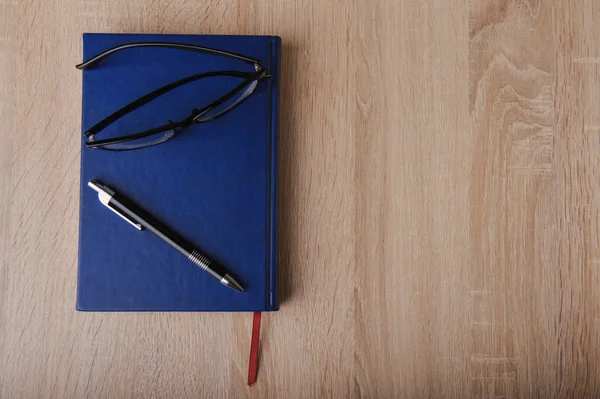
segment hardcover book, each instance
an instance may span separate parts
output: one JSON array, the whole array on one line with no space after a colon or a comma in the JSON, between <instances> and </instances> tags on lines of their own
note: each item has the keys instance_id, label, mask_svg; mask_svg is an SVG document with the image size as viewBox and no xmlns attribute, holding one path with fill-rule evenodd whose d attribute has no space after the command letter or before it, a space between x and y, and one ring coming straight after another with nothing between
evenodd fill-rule
<instances>
[{"instance_id":1,"label":"hardcover book","mask_svg":"<svg viewBox=\"0 0 600 399\"><path fill-rule=\"evenodd\" d=\"M276 204L279 71L281 39L271 36L141 35L136 34L83 34L83 60L116 46L136 42L166 42L192 44L237 53L261 60L270 77L259 82L254 93L228 113L212 121L193 125L166 142L146 148L129 151L111 151L87 148L82 134L77 310L83 311L278 311L276 248ZM143 46L120 51L83 72L82 132L133 100L174 81L199 73L220 70L232 71L249 69L247 64L218 55ZM244 286L245 292L237 292L224 286L150 232L135 229L100 203L96 192L86 186L91 179L98 179L134 201L171 229L193 243L204 253L224 266ZM184 118L195 108L208 104L236 84L231 77L216 77L192 82L166 94L113 123L102 135L126 135Z\"/></svg>"}]
</instances>

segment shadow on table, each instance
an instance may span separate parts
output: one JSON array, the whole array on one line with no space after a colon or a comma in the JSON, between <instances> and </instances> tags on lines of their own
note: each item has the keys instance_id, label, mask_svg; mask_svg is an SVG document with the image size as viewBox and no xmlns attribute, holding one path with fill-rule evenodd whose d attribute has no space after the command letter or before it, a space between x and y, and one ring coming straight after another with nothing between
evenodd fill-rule
<instances>
[{"instance_id":1,"label":"shadow on table","mask_svg":"<svg viewBox=\"0 0 600 399\"><path fill-rule=\"evenodd\" d=\"M294 195L295 180L298 176L294 173L297 163L299 146L298 141L300 134L297 121L301 118L299 105L293 102L299 98L299 84L302 77L302 68L298 67L300 61L297 47L293 44L286 43L283 38L280 84L279 127L278 158L278 233L277 241L278 249L278 289L280 305L292 299L294 292L293 285L299 281L299 272L295 267L298 263L294 261L296 243L295 241L299 207L297 203L298 196Z\"/></svg>"}]
</instances>

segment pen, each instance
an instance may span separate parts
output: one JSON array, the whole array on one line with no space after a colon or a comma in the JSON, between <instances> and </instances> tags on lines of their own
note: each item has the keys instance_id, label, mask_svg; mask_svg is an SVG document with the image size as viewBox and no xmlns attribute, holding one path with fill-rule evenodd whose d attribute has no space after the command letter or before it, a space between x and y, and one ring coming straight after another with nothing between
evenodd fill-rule
<instances>
[{"instance_id":1,"label":"pen","mask_svg":"<svg viewBox=\"0 0 600 399\"><path fill-rule=\"evenodd\" d=\"M163 225L147 212L142 209L126 198L108 187L94 180L90 180L87 185L97 192L100 202L127 222L140 231L146 229L150 231L170 245L193 263L212 276L222 284L237 291L243 292L243 288L231 275L227 273L223 267L203 254L190 243Z\"/></svg>"}]
</instances>

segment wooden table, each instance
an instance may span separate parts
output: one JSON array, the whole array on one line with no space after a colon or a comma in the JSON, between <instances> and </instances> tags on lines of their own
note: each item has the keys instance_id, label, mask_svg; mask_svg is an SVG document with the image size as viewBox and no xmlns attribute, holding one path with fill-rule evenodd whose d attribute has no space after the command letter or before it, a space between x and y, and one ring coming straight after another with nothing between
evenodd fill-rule
<instances>
[{"instance_id":1,"label":"wooden table","mask_svg":"<svg viewBox=\"0 0 600 399\"><path fill-rule=\"evenodd\" d=\"M600 161L600 3L596 1L488 0L484 1L442 0L318 1L298 0L81 0L0 0L0 397L323 398L429 398L596 397L600 394ZM280 312L264 316L259 381L252 389L246 386L251 314L89 314L75 312L77 262L81 92L81 73L73 67L81 58L81 32L280 34L284 43L280 146L280 285L285 299Z\"/></svg>"}]
</instances>

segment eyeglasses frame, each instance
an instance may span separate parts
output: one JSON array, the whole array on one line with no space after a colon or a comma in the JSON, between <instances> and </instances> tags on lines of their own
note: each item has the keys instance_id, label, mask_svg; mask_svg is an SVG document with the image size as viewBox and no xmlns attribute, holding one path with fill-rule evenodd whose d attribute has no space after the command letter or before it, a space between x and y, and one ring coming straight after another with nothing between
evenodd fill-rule
<instances>
[{"instance_id":1,"label":"eyeglasses frame","mask_svg":"<svg viewBox=\"0 0 600 399\"><path fill-rule=\"evenodd\" d=\"M95 66L109 56L119 51L139 47L156 47L169 48L187 51L191 51L227 57L245 62L254 66L255 72L229 71L219 71L207 72L186 77L159 88L137 99L121 108L86 130L83 134L90 140L84 144L89 148L96 148L113 151L124 151L144 148L159 144L170 139L180 131L196 123L202 123L214 120L226 114L239 105L252 95L255 88L231 107L211 117L203 119L202 117L212 110L221 105L239 93L255 81L259 81L270 78L270 76L259 60L236 53L207 47L179 43L159 42L139 42L120 45L109 49L76 66L81 71ZM94 140L96 135L115 121L168 92L191 82L202 79L217 76L226 76L243 78L244 80L227 93L200 109L193 109L188 117L180 121L168 121L169 123L150 129L127 135L100 140ZM173 131L173 134L164 140L137 147L116 149L105 147L110 145L124 143L168 131Z\"/></svg>"}]
</instances>

